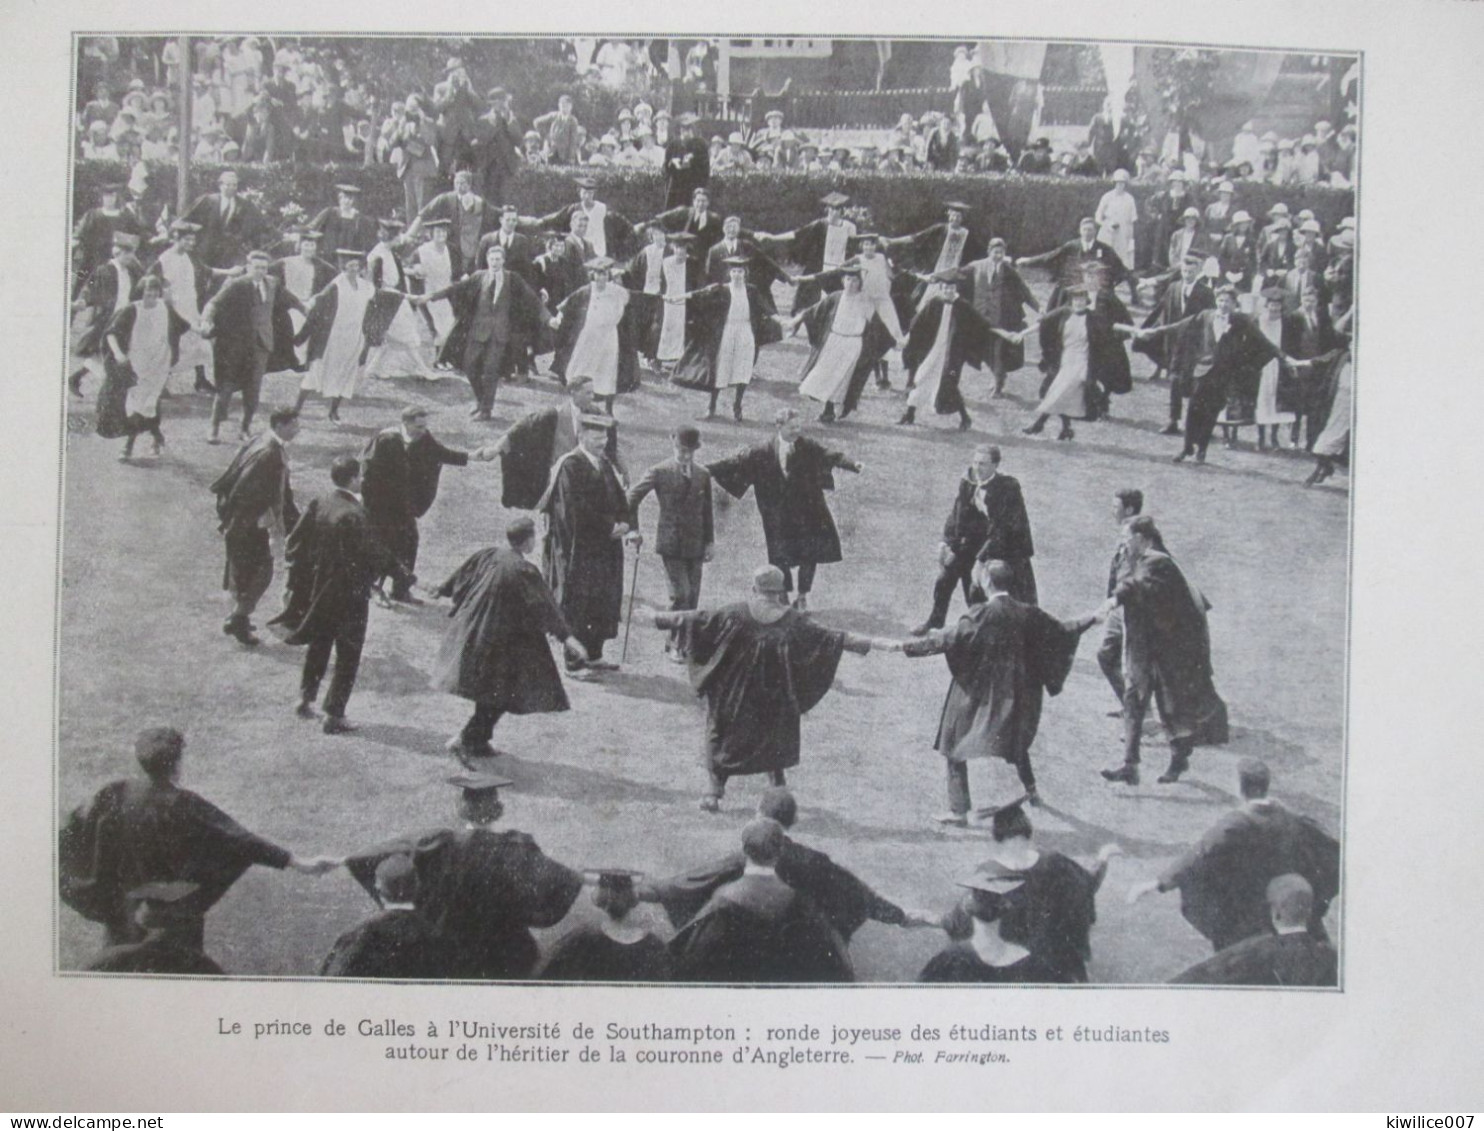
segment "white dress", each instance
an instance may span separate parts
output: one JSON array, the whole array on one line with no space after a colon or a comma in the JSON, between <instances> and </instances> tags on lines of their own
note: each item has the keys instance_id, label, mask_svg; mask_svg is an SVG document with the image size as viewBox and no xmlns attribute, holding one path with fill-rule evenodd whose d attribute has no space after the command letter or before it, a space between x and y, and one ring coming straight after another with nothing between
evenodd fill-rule
<instances>
[{"instance_id":1,"label":"white dress","mask_svg":"<svg viewBox=\"0 0 1484 1131\"><path fill-rule=\"evenodd\" d=\"M1112 247L1126 268L1133 270L1135 263L1135 227L1138 217L1137 205L1134 196L1128 192L1119 193L1115 188L1104 194L1097 207L1094 217L1099 226L1098 239Z\"/></svg>"},{"instance_id":2,"label":"white dress","mask_svg":"<svg viewBox=\"0 0 1484 1131\"><path fill-rule=\"evenodd\" d=\"M197 299L194 262L186 255L172 248L162 253L158 262L170 303L179 314L194 326L199 323L201 315ZM180 380L189 382L174 391L184 391L194 387L194 370L199 365L209 372L213 364L213 349L211 340L203 338L193 329L184 333L180 341L178 361L172 370L172 376L180 375Z\"/></svg>"},{"instance_id":3,"label":"white dress","mask_svg":"<svg viewBox=\"0 0 1484 1131\"><path fill-rule=\"evenodd\" d=\"M1255 408L1255 423L1263 426L1294 423L1296 415L1290 412L1279 412L1277 405L1277 393L1280 363L1276 359L1266 364L1261 373ZM1281 318L1273 320L1263 318L1258 321L1259 328L1266 338L1281 349L1282 322Z\"/></svg>"},{"instance_id":4,"label":"white dress","mask_svg":"<svg viewBox=\"0 0 1484 1131\"><path fill-rule=\"evenodd\" d=\"M756 357L756 346L751 324L750 304L744 283L741 287L728 286L730 291L728 311L717 353L715 383L716 389L748 385L752 378L752 372Z\"/></svg>"},{"instance_id":5,"label":"white dress","mask_svg":"<svg viewBox=\"0 0 1484 1131\"><path fill-rule=\"evenodd\" d=\"M307 307L313 295L314 263L299 256L293 256L282 261L285 289ZM293 332L297 336L305 321L305 315L298 310L290 308L289 316ZM306 346L302 345L293 346L293 352L300 364L304 363Z\"/></svg>"},{"instance_id":6,"label":"white dress","mask_svg":"<svg viewBox=\"0 0 1484 1131\"><path fill-rule=\"evenodd\" d=\"M665 362L677 362L684 353L687 302L664 303L661 327L657 352L657 360ZM683 256L666 258L663 269L664 277L663 294L686 294L687 276L687 259Z\"/></svg>"},{"instance_id":7,"label":"white dress","mask_svg":"<svg viewBox=\"0 0 1484 1131\"><path fill-rule=\"evenodd\" d=\"M586 316L576 339L571 357L566 368L566 378L569 383L586 377L592 381L594 394L601 396L616 396L619 361L619 325L629 301L629 292L623 287L610 283L600 292L590 287Z\"/></svg>"},{"instance_id":8,"label":"white dress","mask_svg":"<svg viewBox=\"0 0 1484 1131\"><path fill-rule=\"evenodd\" d=\"M859 261L862 272L862 293L870 299L876 312L891 333L894 339L899 339L902 335L901 325L891 295L891 276L887 261L883 256L877 255L869 258L862 256Z\"/></svg>"},{"instance_id":9,"label":"white dress","mask_svg":"<svg viewBox=\"0 0 1484 1131\"><path fill-rule=\"evenodd\" d=\"M441 250L430 241L419 246L417 250L417 261L423 272L424 294L431 294L450 286L452 282L452 260L446 244ZM452 305L447 299L427 303L424 309L428 311L433 323L435 349L441 349L454 325L455 319Z\"/></svg>"},{"instance_id":10,"label":"white dress","mask_svg":"<svg viewBox=\"0 0 1484 1131\"><path fill-rule=\"evenodd\" d=\"M865 327L874 315L873 304L863 294L849 295L842 291L827 338L813 367L800 386L800 394L821 402L841 403L861 354Z\"/></svg>"},{"instance_id":11,"label":"white dress","mask_svg":"<svg viewBox=\"0 0 1484 1131\"><path fill-rule=\"evenodd\" d=\"M328 398L348 398L354 395L363 371L360 358L364 345L363 322L374 289L368 280L359 279L353 288L350 281L343 273L331 285L337 290L337 307L323 355L312 362L301 386L301 390L318 393Z\"/></svg>"},{"instance_id":12,"label":"white dress","mask_svg":"<svg viewBox=\"0 0 1484 1131\"><path fill-rule=\"evenodd\" d=\"M1086 316L1069 315L1063 324L1062 331L1063 346L1060 368L1045 396L1036 410L1037 415L1065 415L1069 417L1083 417L1086 412L1085 386L1088 376L1088 344Z\"/></svg>"},{"instance_id":13,"label":"white dress","mask_svg":"<svg viewBox=\"0 0 1484 1131\"><path fill-rule=\"evenodd\" d=\"M589 221L586 238L593 248L596 255L605 258L608 254L606 243L606 204L595 201L591 208L583 210L579 204L579 211L585 211Z\"/></svg>"},{"instance_id":14,"label":"white dress","mask_svg":"<svg viewBox=\"0 0 1484 1131\"><path fill-rule=\"evenodd\" d=\"M1353 359L1346 358L1338 376L1336 394L1329 416L1324 428L1316 440L1313 451L1316 456L1335 458L1346 454L1350 434L1353 396Z\"/></svg>"},{"instance_id":15,"label":"white dress","mask_svg":"<svg viewBox=\"0 0 1484 1131\"><path fill-rule=\"evenodd\" d=\"M368 355L366 373L372 376L412 376L427 379L443 376L429 367L424 352L426 325L418 317L408 301L402 301L385 332L382 345L373 348ZM385 243L379 243L368 256L367 275L371 276L374 263L381 261L381 278L391 290L399 276L399 267L394 254Z\"/></svg>"},{"instance_id":16,"label":"white dress","mask_svg":"<svg viewBox=\"0 0 1484 1131\"><path fill-rule=\"evenodd\" d=\"M948 359L953 320L955 312L951 303L945 303L933 345L926 357L916 370L914 387L907 398L908 407L914 409L930 409L934 408Z\"/></svg>"},{"instance_id":17,"label":"white dress","mask_svg":"<svg viewBox=\"0 0 1484 1131\"><path fill-rule=\"evenodd\" d=\"M126 393L125 410L127 415L152 419L159 415L159 398L171 371L171 355L169 339L169 308L162 300L149 309L143 303L137 304L127 357L137 381Z\"/></svg>"}]
</instances>

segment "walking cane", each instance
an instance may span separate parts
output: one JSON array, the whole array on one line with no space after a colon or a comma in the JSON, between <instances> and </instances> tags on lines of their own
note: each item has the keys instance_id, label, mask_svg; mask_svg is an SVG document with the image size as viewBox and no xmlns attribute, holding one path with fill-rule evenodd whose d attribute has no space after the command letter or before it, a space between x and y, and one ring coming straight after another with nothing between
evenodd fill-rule
<instances>
[{"instance_id":1,"label":"walking cane","mask_svg":"<svg viewBox=\"0 0 1484 1131\"><path fill-rule=\"evenodd\" d=\"M626 661L627 649L634 608L635 595L637 587L638 568L641 556L639 546L635 544L635 564L630 588L628 610L625 626L623 642L621 650L621 665Z\"/></svg>"}]
</instances>

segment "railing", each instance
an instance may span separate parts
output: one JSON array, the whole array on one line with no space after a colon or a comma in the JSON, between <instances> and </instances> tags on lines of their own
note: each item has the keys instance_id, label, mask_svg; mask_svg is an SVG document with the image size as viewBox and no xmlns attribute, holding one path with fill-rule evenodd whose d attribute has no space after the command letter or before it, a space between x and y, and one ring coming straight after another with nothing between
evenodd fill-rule
<instances>
[{"instance_id":1,"label":"railing","mask_svg":"<svg viewBox=\"0 0 1484 1131\"><path fill-rule=\"evenodd\" d=\"M792 94L785 109L785 126L792 128L891 128L905 112L916 118L930 110L948 113L953 110L953 90L945 87L871 91L805 91Z\"/></svg>"},{"instance_id":2,"label":"railing","mask_svg":"<svg viewBox=\"0 0 1484 1131\"><path fill-rule=\"evenodd\" d=\"M1041 90L1042 100L1040 124L1047 127L1064 126L1086 127L1102 108L1109 92L1103 87L1042 85Z\"/></svg>"}]
</instances>

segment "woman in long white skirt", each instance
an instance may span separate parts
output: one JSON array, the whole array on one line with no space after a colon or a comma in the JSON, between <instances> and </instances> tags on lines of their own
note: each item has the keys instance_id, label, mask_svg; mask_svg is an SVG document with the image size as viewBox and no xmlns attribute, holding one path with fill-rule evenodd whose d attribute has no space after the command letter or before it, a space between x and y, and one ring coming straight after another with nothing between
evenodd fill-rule
<instances>
[{"instance_id":1,"label":"woman in long white skirt","mask_svg":"<svg viewBox=\"0 0 1484 1131\"><path fill-rule=\"evenodd\" d=\"M1315 441L1313 451L1318 461L1316 467L1306 481L1305 486L1312 486L1329 478L1333 473L1337 463L1347 462L1349 457L1353 390L1353 358L1348 349L1336 363L1340 366L1337 378L1335 398L1325 427Z\"/></svg>"},{"instance_id":2,"label":"woman in long white skirt","mask_svg":"<svg viewBox=\"0 0 1484 1131\"><path fill-rule=\"evenodd\" d=\"M448 244L449 220L433 220L424 225L431 233L431 239L417 247L414 266L408 272L423 281L425 294L433 294L448 288L453 282L452 254ZM428 303L422 307L432 322L435 356L441 352L456 321L452 305L447 299ZM452 368L449 364L439 361L434 368L440 371Z\"/></svg>"},{"instance_id":3,"label":"woman in long white skirt","mask_svg":"<svg viewBox=\"0 0 1484 1131\"><path fill-rule=\"evenodd\" d=\"M181 338L192 326L163 299L163 282L158 276L146 276L141 283L141 299L126 306L114 316L104 335L105 383L99 394L97 431L107 439L122 435L127 439L120 459L126 462L132 457L135 440L143 432L152 436L154 453L159 456L165 444L160 427L160 399L178 353Z\"/></svg>"},{"instance_id":4,"label":"woman in long white skirt","mask_svg":"<svg viewBox=\"0 0 1484 1131\"><path fill-rule=\"evenodd\" d=\"M394 377L411 376L427 380L434 376L425 355L426 341L432 336L406 297L407 289L405 272L389 242L401 224L397 220L384 219L379 221L379 240L368 256L368 276L375 292L373 322L381 342L369 351L365 371L371 377Z\"/></svg>"},{"instance_id":5,"label":"woman in long white skirt","mask_svg":"<svg viewBox=\"0 0 1484 1131\"><path fill-rule=\"evenodd\" d=\"M590 267L591 284L565 300L558 316L552 320L553 328L560 328L566 318L580 318L570 356L561 369L568 384L586 379L591 381L594 396L605 400L611 412L613 399L619 391L620 345L620 326L631 297L629 290L610 281L611 260L595 260ZM585 311L580 310L584 303L575 301L586 291Z\"/></svg>"},{"instance_id":6,"label":"woman in long white skirt","mask_svg":"<svg viewBox=\"0 0 1484 1131\"><path fill-rule=\"evenodd\" d=\"M1280 361L1275 359L1265 365L1260 375L1254 413L1254 419L1258 429L1258 449L1265 450L1270 433L1272 449L1277 450L1279 446L1280 425L1294 425L1297 419L1296 413L1280 411L1278 405L1278 392ZM1281 351L1282 347L1284 294L1281 288L1271 288L1263 292L1264 310L1257 323L1261 333Z\"/></svg>"},{"instance_id":7,"label":"woman in long white skirt","mask_svg":"<svg viewBox=\"0 0 1484 1131\"><path fill-rule=\"evenodd\" d=\"M1027 435L1040 434L1051 415L1059 415L1063 424L1056 439L1071 441L1075 434L1070 422L1073 417L1082 418L1087 415L1086 390L1089 372L1089 343L1087 323L1088 299L1084 288L1069 289L1071 308L1065 315L1043 322L1043 327L1052 324L1051 333L1059 333L1061 346L1059 363L1052 381L1036 411L1038 415L1031 425L1021 431Z\"/></svg>"},{"instance_id":8,"label":"woman in long white skirt","mask_svg":"<svg viewBox=\"0 0 1484 1131\"><path fill-rule=\"evenodd\" d=\"M336 252L343 270L314 300L302 335L309 338L309 367L301 386L298 404L301 409L310 392L330 399L329 420L338 422L341 401L354 396L364 369L361 359L365 346L364 327L367 309L376 290L362 276L363 254L350 249Z\"/></svg>"}]
</instances>

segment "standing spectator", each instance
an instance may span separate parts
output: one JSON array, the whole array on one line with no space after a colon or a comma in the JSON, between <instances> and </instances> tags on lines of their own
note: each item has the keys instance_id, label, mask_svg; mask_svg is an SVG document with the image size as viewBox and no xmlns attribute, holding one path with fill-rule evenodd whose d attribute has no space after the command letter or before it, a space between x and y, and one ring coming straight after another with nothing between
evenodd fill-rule
<instances>
[{"instance_id":1,"label":"standing spectator","mask_svg":"<svg viewBox=\"0 0 1484 1131\"><path fill-rule=\"evenodd\" d=\"M1099 226L1098 239L1114 249L1126 269L1132 272L1136 263L1136 250L1135 235L1138 218L1137 204L1128 187L1130 176L1126 169L1117 169L1112 174L1113 188L1100 199L1094 216Z\"/></svg>"},{"instance_id":2,"label":"standing spectator","mask_svg":"<svg viewBox=\"0 0 1484 1131\"><path fill-rule=\"evenodd\" d=\"M109 126L101 120L95 120L88 126L88 131L81 144L81 156L85 160L119 161L118 149L109 135Z\"/></svg>"},{"instance_id":3,"label":"standing spectator","mask_svg":"<svg viewBox=\"0 0 1484 1131\"><path fill-rule=\"evenodd\" d=\"M261 95L250 107L239 159L248 163L268 163L282 160L286 157L280 127L274 120L271 100Z\"/></svg>"},{"instance_id":4,"label":"standing spectator","mask_svg":"<svg viewBox=\"0 0 1484 1131\"><path fill-rule=\"evenodd\" d=\"M666 143L663 155L666 193L665 209L670 210L685 207L691 203L696 191L709 188L710 158L707 146L695 133L697 119L694 114L686 113L679 118L680 137Z\"/></svg>"},{"instance_id":5,"label":"standing spectator","mask_svg":"<svg viewBox=\"0 0 1484 1131\"><path fill-rule=\"evenodd\" d=\"M421 97L410 95L405 104L405 116L392 139L392 163L403 186L405 211L408 217L416 217L427 204L438 174L437 133L434 123L424 111Z\"/></svg>"},{"instance_id":6,"label":"standing spectator","mask_svg":"<svg viewBox=\"0 0 1484 1131\"><path fill-rule=\"evenodd\" d=\"M202 260L211 268L226 269L243 264L248 251L254 249L266 231L262 216L254 204L238 196L239 178L236 172L228 170L219 175L217 192L201 195L184 217L202 228L198 243Z\"/></svg>"},{"instance_id":7,"label":"standing spectator","mask_svg":"<svg viewBox=\"0 0 1484 1131\"><path fill-rule=\"evenodd\" d=\"M434 108L437 114L437 149L440 169L445 177L473 163L477 121L484 107L472 90L469 76L460 59L449 59L447 66L447 79L434 94Z\"/></svg>"},{"instance_id":8,"label":"standing spectator","mask_svg":"<svg viewBox=\"0 0 1484 1131\"><path fill-rule=\"evenodd\" d=\"M1319 184L1322 179L1322 163L1318 149L1318 144L1314 135L1308 134L1301 139L1296 166L1295 181L1304 185Z\"/></svg>"},{"instance_id":9,"label":"standing spectator","mask_svg":"<svg viewBox=\"0 0 1484 1131\"><path fill-rule=\"evenodd\" d=\"M88 133L95 122L101 122L106 128L111 128L120 110L119 105L112 100L110 88L107 83L101 82L95 86L93 99L86 103L78 119L79 132Z\"/></svg>"},{"instance_id":10,"label":"standing spectator","mask_svg":"<svg viewBox=\"0 0 1484 1131\"><path fill-rule=\"evenodd\" d=\"M1117 164L1116 137L1112 123L1111 102L1107 98L1089 123L1087 143L1093 160L1097 168L1098 175L1106 177L1113 172Z\"/></svg>"},{"instance_id":11,"label":"standing spectator","mask_svg":"<svg viewBox=\"0 0 1484 1131\"><path fill-rule=\"evenodd\" d=\"M490 110L475 123L473 142L474 163L484 197L495 202L504 202L506 183L517 171L521 162L521 134L510 106L510 96L504 88L496 87L489 92Z\"/></svg>"},{"instance_id":12,"label":"standing spectator","mask_svg":"<svg viewBox=\"0 0 1484 1131\"><path fill-rule=\"evenodd\" d=\"M580 141L581 125L573 114L573 98L567 94L561 94L558 99L557 109L537 117L532 125L536 130L544 132L547 150L551 163L565 165L577 164L581 162Z\"/></svg>"}]
</instances>

